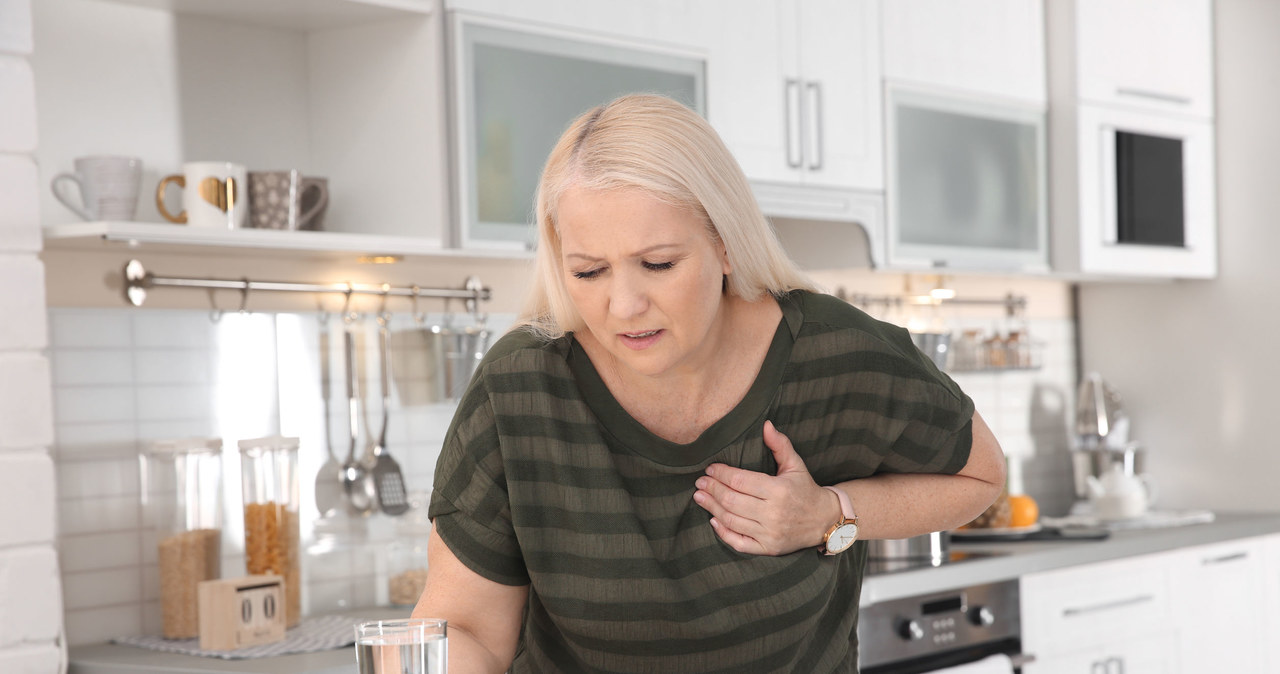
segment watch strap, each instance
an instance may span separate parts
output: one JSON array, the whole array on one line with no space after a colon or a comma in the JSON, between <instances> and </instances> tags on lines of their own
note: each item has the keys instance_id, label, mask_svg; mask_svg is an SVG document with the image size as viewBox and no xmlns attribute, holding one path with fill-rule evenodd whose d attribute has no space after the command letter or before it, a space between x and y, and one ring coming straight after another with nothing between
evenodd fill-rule
<instances>
[{"instance_id":1,"label":"watch strap","mask_svg":"<svg viewBox=\"0 0 1280 674\"><path fill-rule=\"evenodd\" d=\"M854 521L856 517L850 500L848 496L843 490L833 486L824 486L823 488L827 489L835 493L838 497L843 517L847 520Z\"/></svg>"}]
</instances>

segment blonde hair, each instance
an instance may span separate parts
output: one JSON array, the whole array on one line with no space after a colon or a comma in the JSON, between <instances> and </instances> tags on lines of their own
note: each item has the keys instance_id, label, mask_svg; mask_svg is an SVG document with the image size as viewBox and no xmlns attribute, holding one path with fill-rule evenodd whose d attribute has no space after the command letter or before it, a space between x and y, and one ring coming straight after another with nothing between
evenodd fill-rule
<instances>
[{"instance_id":1,"label":"blonde hair","mask_svg":"<svg viewBox=\"0 0 1280 674\"><path fill-rule=\"evenodd\" d=\"M817 289L786 256L772 229L759 208L746 177L713 128L697 113L671 99L659 95L626 95L583 114L571 123L551 152L543 170L535 204L538 235L534 282L528 302L516 324L551 340L582 327L582 320L565 286L557 210L559 198L570 186L599 190L634 188L677 207L688 208L702 217L713 240L723 242L732 271L727 277L726 292L752 301L767 293L779 295L795 289Z\"/></svg>"}]
</instances>

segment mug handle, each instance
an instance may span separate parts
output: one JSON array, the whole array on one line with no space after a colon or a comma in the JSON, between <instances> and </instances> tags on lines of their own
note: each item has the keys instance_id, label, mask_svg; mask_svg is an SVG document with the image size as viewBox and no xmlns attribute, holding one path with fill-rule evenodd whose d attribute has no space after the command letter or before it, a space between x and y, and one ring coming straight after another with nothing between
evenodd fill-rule
<instances>
[{"instance_id":1,"label":"mug handle","mask_svg":"<svg viewBox=\"0 0 1280 674\"><path fill-rule=\"evenodd\" d=\"M176 182L179 187L185 188L185 177L182 175L168 175L160 181L157 187L156 194L156 205L161 215L172 222L180 224L186 224L188 220L186 211L184 210L175 216L168 211L164 203L165 190L167 185L171 182Z\"/></svg>"},{"instance_id":2,"label":"mug handle","mask_svg":"<svg viewBox=\"0 0 1280 674\"><path fill-rule=\"evenodd\" d=\"M327 188L323 183L316 182L310 184L303 190L303 194L313 189L319 190L320 195L316 203L309 209L298 217L298 229L303 229L311 219L312 219L326 206L328 197ZM301 201L301 194L299 198Z\"/></svg>"},{"instance_id":3,"label":"mug handle","mask_svg":"<svg viewBox=\"0 0 1280 674\"><path fill-rule=\"evenodd\" d=\"M68 180L75 183L83 201L84 188L78 177L72 173L63 172L56 175L51 182L51 189L56 199L86 221L93 221L97 219L80 205L74 203L58 188L61 181Z\"/></svg>"}]
</instances>

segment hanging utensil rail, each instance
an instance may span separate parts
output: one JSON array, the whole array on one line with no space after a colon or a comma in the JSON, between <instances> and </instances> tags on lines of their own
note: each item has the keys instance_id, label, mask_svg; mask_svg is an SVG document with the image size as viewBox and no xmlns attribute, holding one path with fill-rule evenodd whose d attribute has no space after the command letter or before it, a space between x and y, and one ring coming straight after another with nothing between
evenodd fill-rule
<instances>
[{"instance_id":1,"label":"hanging utensil rail","mask_svg":"<svg viewBox=\"0 0 1280 674\"><path fill-rule=\"evenodd\" d=\"M837 291L837 296L852 304L864 306L877 305L888 307L943 305L974 305L1003 306L1008 316L1012 317L1027 308L1027 297L1010 293L1000 298L978 298L936 297L928 295L917 295L903 296L891 295L845 294Z\"/></svg>"},{"instance_id":2,"label":"hanging utensil rail","mask_svg":"<svg viewBox=\"0 0 1280 674\"><path fill-rule=\"evenodd\" d=\"M477 277L469 277L462 288L421 287L417 286L391 286L387 284L313 283L254 281L247 278L233 279L163 277L146 270L140 261L132 260L124 266L125 296L128 302L134 306L141 306L144 302L148 291L155 287L240 290L245 296L251 291L275 291L321 293L337 293L349 296L354 294L423 298L461 299L466 301L470 312L481 301L488 301L491 297L490 289L482 284Z\"/></svg>"}]
</instances>

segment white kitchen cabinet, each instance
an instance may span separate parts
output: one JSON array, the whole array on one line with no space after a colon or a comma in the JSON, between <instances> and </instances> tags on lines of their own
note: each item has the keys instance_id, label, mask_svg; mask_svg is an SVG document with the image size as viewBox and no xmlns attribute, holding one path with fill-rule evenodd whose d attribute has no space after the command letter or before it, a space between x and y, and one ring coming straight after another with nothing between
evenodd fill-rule
<instances>
[{"instance_id":1,"label":"white kitchen cabinet","mask_svg":"<svg viewBox=\"0 0 1280 674\"><path fill-rule=\"evenodd\" d=\"M705 29L698 45L707 52L708 116L751 180L758 182L879 191L883 186L879 21L879 2L870 0L709 0L696 3L696 19Z\"/></svg>"},{"instance_id":2,"label":"white kitchen cabinet","mask_svg":"<svg viewBox=\"0 0 1280 674\"><path fill-rule=\"evenodd\" d=\"M532 250L536 242L534 201L545 160L569 123L586 111L630 92L661 93L705 114L705 61L696 53L623 37L530 24L460 11L450 11L449 18L451 51L450 66L455 189L454 198L459 247Z\"/></svg>"},{"instance_id":3,"label":"white kitchen cabinet","mask_svg":"<svg viewBox=\"0 0 1280 674\"><path fill-rule=\"evenodd\" d=\"M1175 563L1171 565L1172 585L1176 592L1179 639L1177 652L1184 672L1225 672L1276 671L1260 667L1267 655L1270 632L1266 628L1265 615L1269 607L1265 600L1265 564L1263 539L1251 538L1182 550L1174 556Z\"/></svg>"},{"instance_id":4,"label":"white kitchen cabinet","mask_svg":"<svg viewBox=\"0 0 1280 674\"><path fill-rule=\"evenodd\" d=\"M1053 110L1049 126L1051 193L1052 269L1077 280L1131 278L1214 278L1217 274L1216 163L1213 112L1212 4L1210 0L1065 0L1046 4L1050 103Z\"/></svg>"},{"instance_id":5,"label":"white kitchen cabinet","mask_svg":"<svg viewBox=\"0 0 1280 674\"><path fill-rule=\"evenodd\" d=\"M1272 635L1280 632L1280 535L1271 535L1262 538L1263 558L1263 580L1259 589L1264 607L1263 628L1265 634ZM1268 648L1265 653L1261 671L1275 672L1280 670L1280 649Z\"/></svg>"},{"instance_id":6,"label":"white kitchen cabinet","mask_svg":"<svg viewBox=\"0 0 1280 674\"><path fill-rule=\"evenodd\" d=\"M1022 669L1023 674L1176 674L1183 671L1178 661L1175 640L1172 634L1166 633L1157 635L1091 646L1066 655L1038 656L1034 662L1024 665Z\"/></svg>"},{"instance_id":7,"label":"white kitchen cabinet","mask_svg":"<svg viewBox=\"0 0 1280 674\"><path fill-rule=\"evenodd\" d=\"M1137 557L1032 574L1021 577L1022 652L1034 654L1037 660L1022 667L1025 674L1170 673L1179 672L1175 644L1177 635L1174 592L1168 567L1171 553Z\"/></svg>"},{"instance_id":8,"label":"white kitchen cabinet","mask_svg":"<svg viewBox=\"0 0 1280 674\"><path fill-rule=\"evenodd\" d=\"M1214 115L1213 78L1213 0L1075 0L1077 95L1082 102L1209 118Z\"/></svg>"},{"instance_id":9,"label":"white kitchen cabinet","mask_svg":"<svg viewBox=\"0 0 1280 674\"><path fill-rule=\"evenodd\" d=\"M1043 0L892 0L882 4L884 79L944 92L953 91L1043 106L1047 104Z\"/></svg>"}]
</instances>

